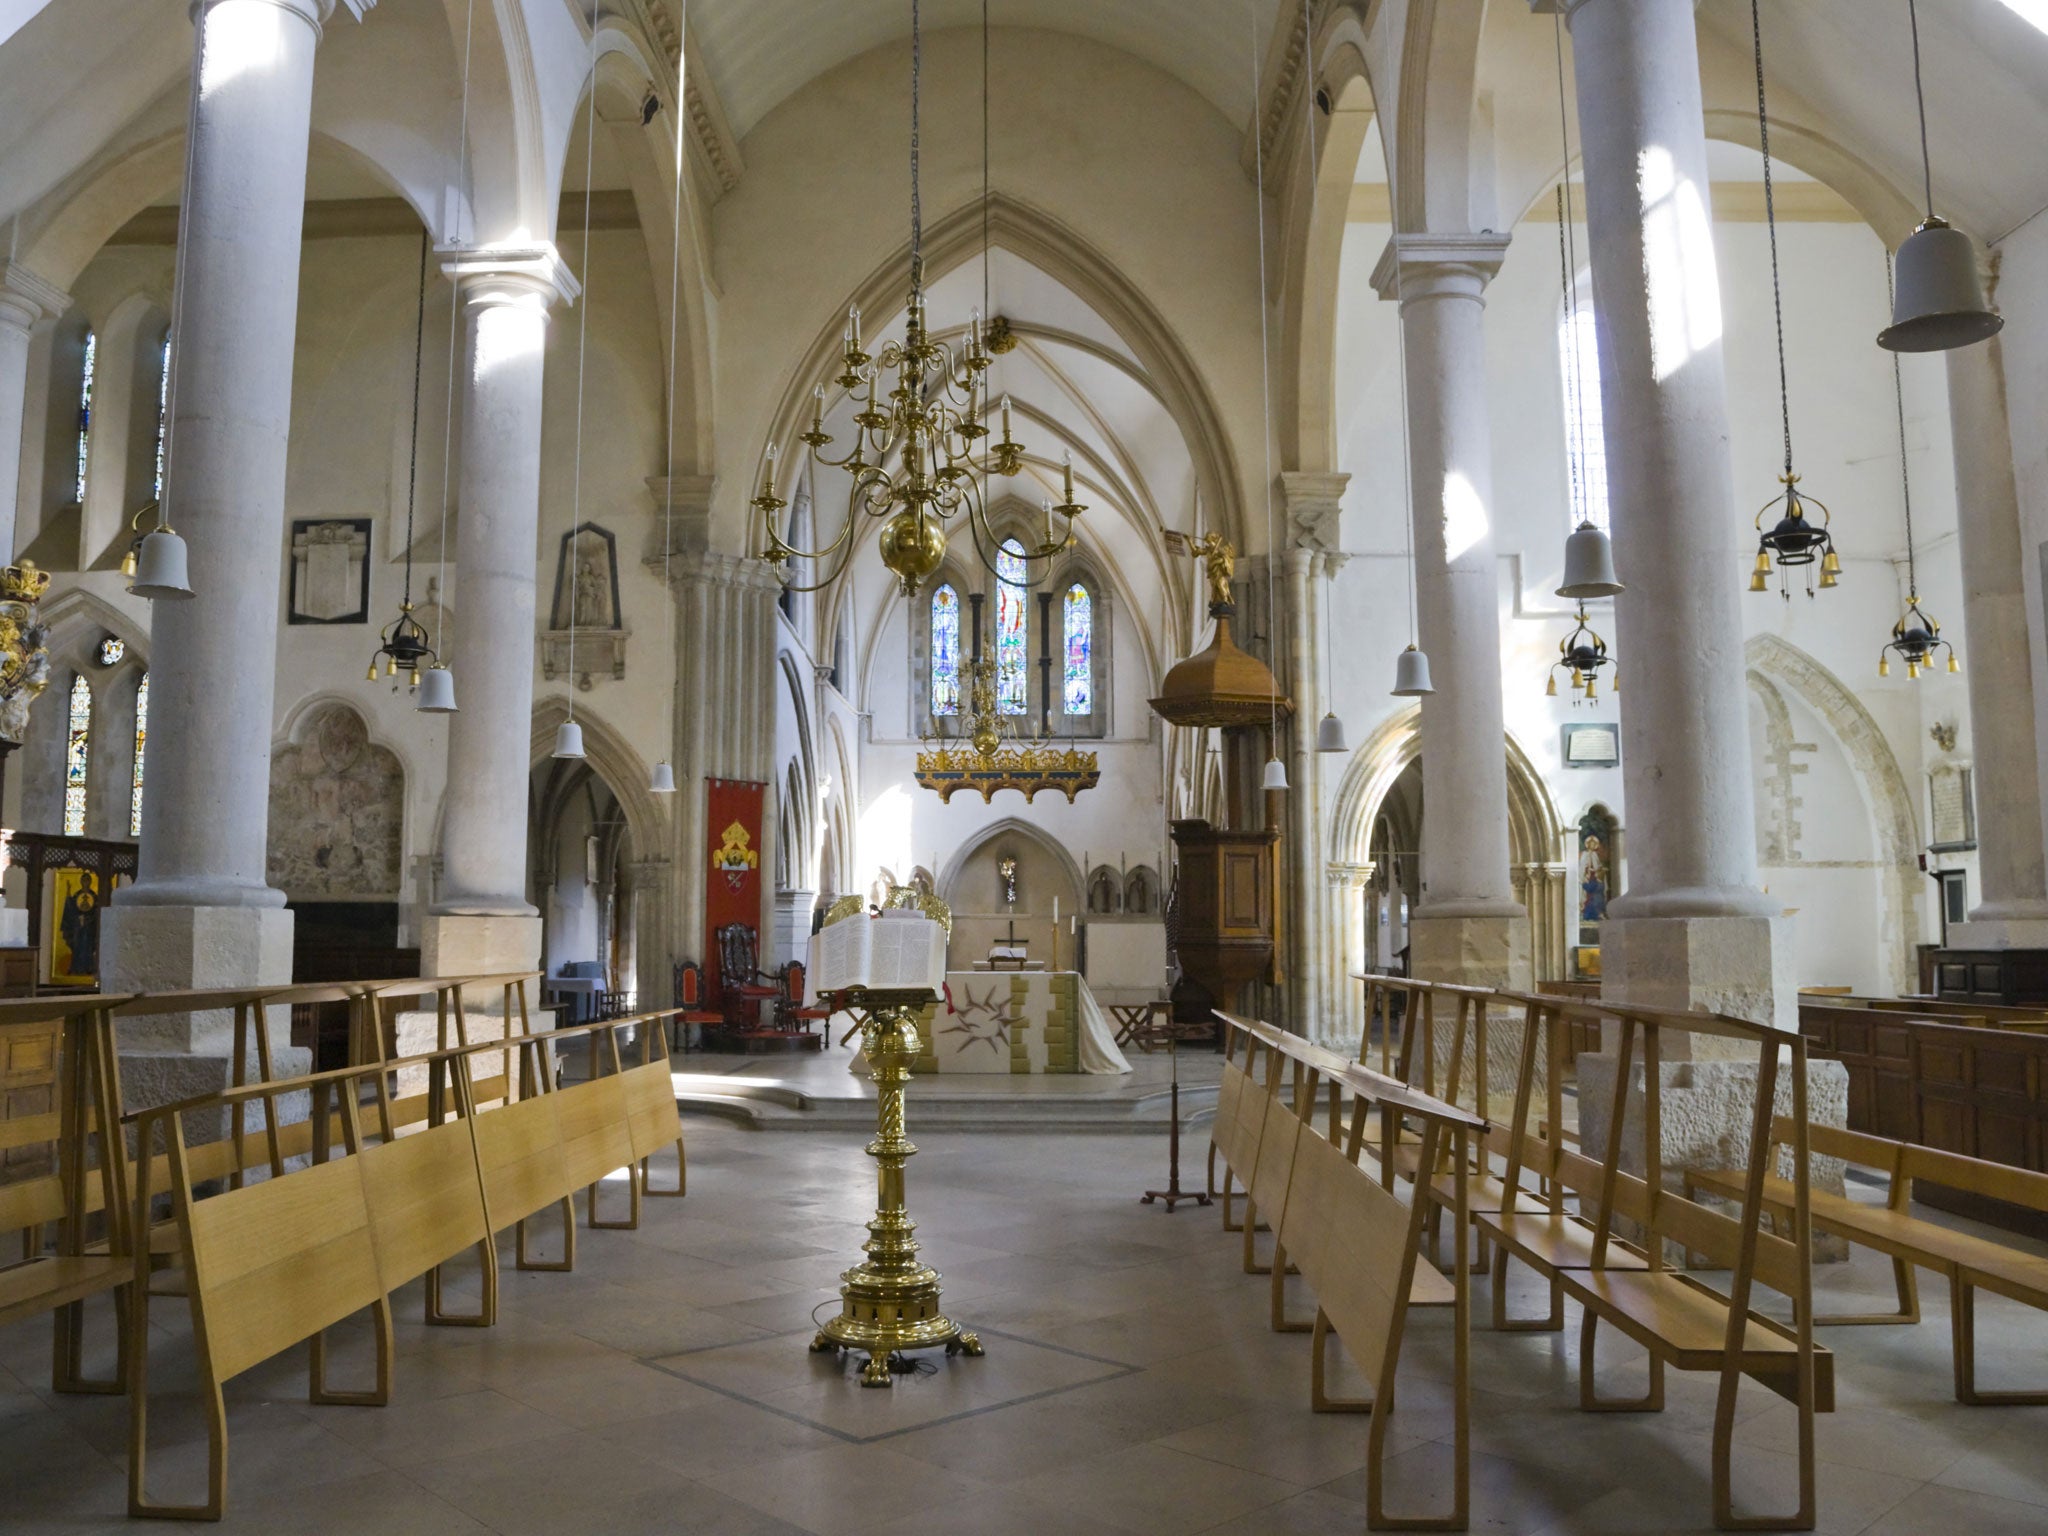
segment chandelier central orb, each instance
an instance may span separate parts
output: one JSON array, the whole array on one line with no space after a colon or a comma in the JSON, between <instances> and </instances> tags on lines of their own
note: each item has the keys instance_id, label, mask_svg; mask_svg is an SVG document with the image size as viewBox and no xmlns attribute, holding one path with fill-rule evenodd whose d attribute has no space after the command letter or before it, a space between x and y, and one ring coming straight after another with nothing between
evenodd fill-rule
<instances>
[{"instance_id":1,"label":"chandelier central orb","mask_svg":"<svg viewBox=\"0 0 2048 1536\"><path fill-rule=\"evenodd\" d=\"M916 0L912 0L910 284L904 337L883 346L876 357L863 350L860 309L849 308L837 374L830 382L855 407L852 449L835 460L822 453L835 439L825 429L827 382L814 384L810 426L798 435L814 469L842 470L850 479L847 512L837 537L821 550L798 549L779 514L789 503L777 494L777 445L768 444L760 489L751 502L766 535L760 557L776 567L791 590L814 591L836 579L855 550L854 532L863 517L882 523L877 545L882 561L911 595L940 567L954 518L966 517L981 561L991 570L1001 541L988 524L986 487L990 475L1015 476L1025 465L1024 448L1011 437L1011 400L1000 401L1001 441L991 442L988 373L999 341L1010 337L1006 322L999 338L984 335L981 311L976 307L960 343L931 333L926 318L919 173L921 38ZM1037 547L1023 551L1027 559L1047 559L1073 544L1073 520L1086 509L1075 500L1071 454L1064 455L1061 502L1043 501L1044 525ZM837 557L835 568L813 585L794 586L787 568L791 558L827 560Z\"/></svg>"}]
</instances>

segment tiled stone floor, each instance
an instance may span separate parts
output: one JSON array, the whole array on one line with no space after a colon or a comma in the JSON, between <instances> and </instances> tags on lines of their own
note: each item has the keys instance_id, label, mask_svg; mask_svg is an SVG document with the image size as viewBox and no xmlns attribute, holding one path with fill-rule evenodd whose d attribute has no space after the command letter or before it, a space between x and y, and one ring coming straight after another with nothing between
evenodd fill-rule
<instances>
[{"instance_id":1,"label":"tiled stone floor","mask_svg":"<svg viewBox=\"0 0 2048 1536\"><path fill-rule=\"evenodd\" d=\"M649 1203L639 1232L581 1232L575 1274L505 1272L501 1323L493 1330L424 1329L416 1287L398 1297L398 1365L389 1408L309 1407L300 1349L229 1385L231 1532L683 1534L693 1536L1102 1536L1107 1533L1315 1536L1364 1530L1366 1419L1309 1413L1305 1338L1267 1332L1265 1282L1242 1276L1214 1210L1142 1208L1134 1195L1164 1175L1164 1144L1142 1136L933 1135L910 1167L911 1205L955 1316L980 1329L989 1351L875 1393L805 1345L838 1271L855 1255L874 1182L858 1137L771 1135L692 1118L691 1196ZM2048 1532L2048 1408L1963 1409L1951 1401L1945 1295L1929 1285L1919 1327L1831 1329L1841 1410L1819 1420L1821 1530L1997 1535ZM1711 1382L1673 1373L1663 1415L1593 1417L1576 1411L1576 1313L1562 1335L1474 1335L1473 1530L1524 1532L1665 1532L1707 1529ZM0 1534L135 1529L124 1518L124 1402L49 1395L49 1325L45 1319L0 1330ZM1397 1507L1433 1498L1450 1464L1446 1313L1415 1320L1390 1461ZM1978 1316L1988 1385L2048 1385L2048 1317L1986 1298ZM1792 1410L1759 1387L1744 1388L1740 1474L1765 1499L1790 1498ZM199 1424L192 1399L168 1396L152 1409L154 1483L167 1496L197 1491ZM1868 1254L1820 1273L1824 1301L1865 1307L1883 1301L1890 1270ZM153 1372L166 1393L189 1381L182 1301L155 1303ZM1640 1379L1634 1352L1603 1332L1602 1362L1617 1391ZM337 1352L339 1372L361 1364L360 1333Z\"/></svg>"}]
</instances>

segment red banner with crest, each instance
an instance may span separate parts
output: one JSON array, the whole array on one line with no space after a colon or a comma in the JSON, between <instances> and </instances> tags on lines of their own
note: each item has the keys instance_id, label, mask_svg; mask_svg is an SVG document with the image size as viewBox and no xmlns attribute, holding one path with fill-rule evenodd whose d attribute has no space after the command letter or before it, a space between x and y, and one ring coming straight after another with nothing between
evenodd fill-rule
<instances>
[{"instance_id":1,"label":"red banner with crest","mask_svg":"<svg viewBox=\"0 0 2048 1536\"><path fill-rule=\"evenodd\" d=\"M730 924L741 923L755 931L755 954L759 965L762 900L761 837L766 784L713 778L707 781L707 837L704 948L704 970L710 996L720 996L723 982L718 930Z\"/></svg>"}]
</instances>

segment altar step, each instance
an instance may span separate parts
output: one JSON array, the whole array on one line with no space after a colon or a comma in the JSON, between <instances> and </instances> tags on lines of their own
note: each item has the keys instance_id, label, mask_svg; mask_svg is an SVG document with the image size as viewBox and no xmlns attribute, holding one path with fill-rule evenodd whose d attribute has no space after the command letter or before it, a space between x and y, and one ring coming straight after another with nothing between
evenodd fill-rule
<instances>
[{"instance_id":1,"label":"altar step","mask_svg":"<svg viewBox=\"0 0 2048 1536\"><path fill-rule=\"evenodd\" d=\"M912 1135L950 1131L1115 1134L1162 1134L1172 1111L1169 1091L1081 1094L952 1090L921 1077L910 1087L909 1116ZM875 1122L875 1100L870 1096L824 1096L782 1082L750 1080L742 1076L676 1074L679 1110L735 1120L760 1130L872 1133ZM1214 1085L1182 1085L1180 1106L1184 1131L1206 1126L1213 1117L1218 1092Z\"/></svg>"}]
</instances>

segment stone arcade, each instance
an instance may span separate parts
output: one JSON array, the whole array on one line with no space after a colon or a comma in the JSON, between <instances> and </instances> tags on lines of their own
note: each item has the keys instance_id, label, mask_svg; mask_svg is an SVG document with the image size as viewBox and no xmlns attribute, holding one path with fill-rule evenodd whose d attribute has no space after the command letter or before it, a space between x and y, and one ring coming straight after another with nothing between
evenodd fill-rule
<instances>
[{"instance_id":1,"label":"stone arcade","mask_svg":"<svg viewBox=\"0 0 2048 1536\"><path fill-rule=\"evenodd\" d=\"M0 6L0 1224L0 1530L112 1529L175 1504L250 1530L1322 1533L1439 1516L1475 1530L2043 1530L2048 1516L2048 216L2048 2L1999 0L13 0ZM815 985L821 931L936 919L946 954L869 1060L858 993ZM892 1355L891 1287L867 1277L869 1367L809 1343L867 1242L987 1353ZM1826 559L1786 564L1773 530L1793 486ZM1215 1206L1141 1206L1169 1164ZM1566 538L1590 527L1613 570L1567 569Z\"/></svg>"}]
</instances>

